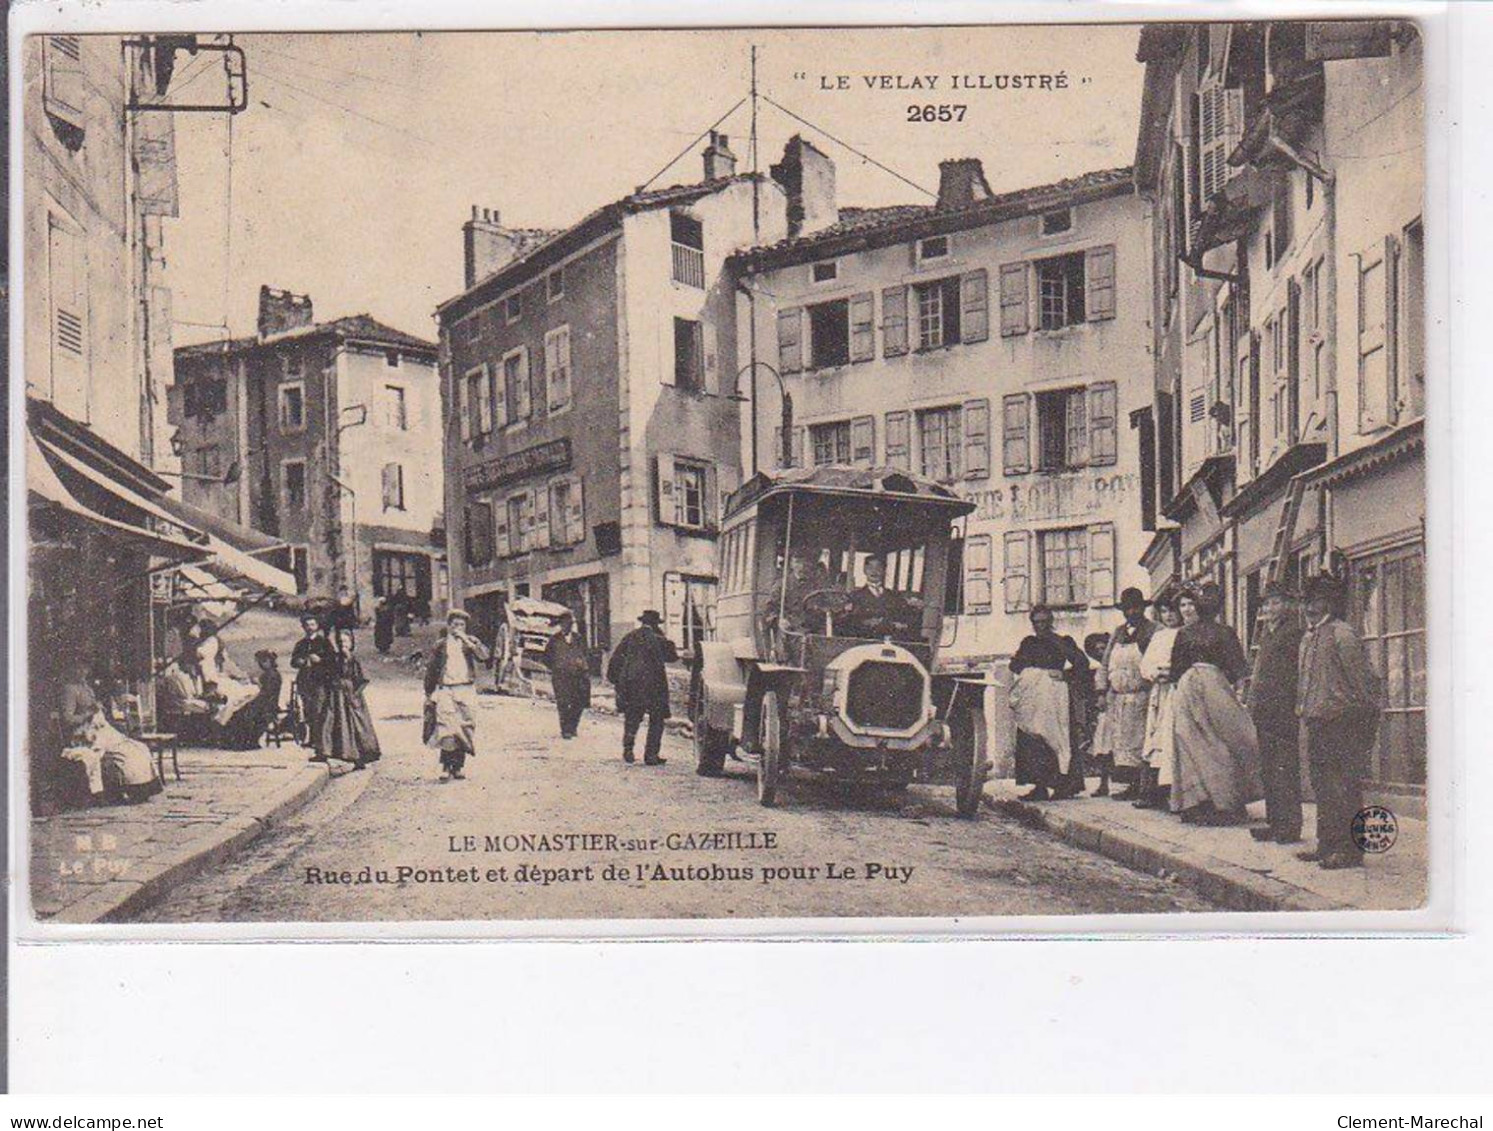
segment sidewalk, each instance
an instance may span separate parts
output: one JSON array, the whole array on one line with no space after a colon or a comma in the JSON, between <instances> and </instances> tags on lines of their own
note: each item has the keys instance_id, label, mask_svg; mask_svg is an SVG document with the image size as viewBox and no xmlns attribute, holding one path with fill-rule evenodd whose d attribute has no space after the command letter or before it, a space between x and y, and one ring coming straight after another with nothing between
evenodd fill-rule
<instances>
[{"instance_id":1,"label":"sidewalk","mask_svg":"<svg viewBox=\"0 0 1493 1131\"><path fill-rule=\"evenodd\" d=\"M986 805L1145 873L1174 875L1220 905L1239 911L1314 911L1352 909L1396 910L1418 908L1426 900L1428 879L1427 831L1425 821L1398 816L1398 838L1388 853L1366 856L1364 868L1327 871L1295 858L1295 853L1314 846L1315 804L1305 804L1305 841L1293 846L1256 842L1245 827L1204 827L1185 825L1175 815L1155 810L1144 810L1107 798L1080 797L1059 802L1023 802L1017 799L1023 790L1008 779L986 784ZM1250 815L1264 821L1264 803L1249 806Z\"/></svg>"},{"instance_id":2,"label":"sidewalk","mask_svg":"<svg viewBox=\"0 0 1493 1131\"><path fill-rule=\"evenodd\" d=\"M128 917L184 881L216 866L272 825L309 801L331 779L325 764L308 764L308 751L288 743L281 747L242 751L183 748L180 755L182 781L175 781L168 756L166 791L144 803L77 810L31 820L31 886L34 912L38 920L86 924Z\"/></svg>"}]
</instances>

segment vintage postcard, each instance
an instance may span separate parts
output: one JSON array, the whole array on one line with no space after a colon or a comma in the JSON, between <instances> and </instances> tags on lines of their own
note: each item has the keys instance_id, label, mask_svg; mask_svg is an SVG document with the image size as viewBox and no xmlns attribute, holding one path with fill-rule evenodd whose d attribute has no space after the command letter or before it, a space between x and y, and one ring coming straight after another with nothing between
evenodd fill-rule
<instances>
[{"instance_id":1,"label":"vintage postcard","mask_svg":"<svg viewBox=\"0 0 1493 1131\"><path fill-rule=\"evenodd\" d=\"M1428 717L1428 582L1425 420L1445 386L1426 302L1428 137L1423 30L1407 19L836 29L30 33L18 45L18 331L12 413L16 553L26 572L12 789L31 934L95 923L91 937L183 926L634 924L1004 923L1143 916L1167 930L1272 911L1276 928L1428 906L1439 720Z\"/></svg>"}]
</instances>

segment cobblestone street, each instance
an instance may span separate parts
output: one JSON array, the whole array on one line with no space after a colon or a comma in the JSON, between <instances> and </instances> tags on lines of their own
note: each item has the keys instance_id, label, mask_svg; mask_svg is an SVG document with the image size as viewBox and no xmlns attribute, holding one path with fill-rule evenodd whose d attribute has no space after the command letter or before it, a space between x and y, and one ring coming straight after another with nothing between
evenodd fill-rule
<instances>
[{"instance_id":1,"label":"cobblestone street","mask_svg":"<svg viewBox=\"0 0 1493 1131\"><path fill-rule=\"evenodd\" d=\"M896 799L850 794L797 780L776 809L760 809L744 766L726 781L696 777L690 743L672 733L665 741L666 766L624 765L619 756L620 719L589 715L576 742L560 741L551 704L487 695L479 697L480 756L469 765L467 781L441 783L434 753L419 744L420 690L412 679L377 680L368 691L386 755L369 773L340 775L308 806L219 869L190 882L142 916L147 921L280 921L987 915L1200 911L1215 909L1187 888L1141 874L984 811L974 823L956 819L950 789L915 789ZM570 834L615 835L616 849L562 843L559 851L486 850L487 838L549 836L553 842ZM775 839L775 848L671 848L669 838L724 832L747 834L746 845ZM628 868L631 879L609 879L608 865ZM468 836L477 850L452 852Z\"/></svg>"}]
</instances>

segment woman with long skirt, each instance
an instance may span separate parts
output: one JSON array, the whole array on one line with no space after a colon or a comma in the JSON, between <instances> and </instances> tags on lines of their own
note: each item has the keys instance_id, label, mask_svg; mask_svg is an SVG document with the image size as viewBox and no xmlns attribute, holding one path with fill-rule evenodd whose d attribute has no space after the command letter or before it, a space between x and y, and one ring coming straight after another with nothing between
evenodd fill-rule
<instances>
[{"instance_id":1,"label":"woman with long skirt","mask_svg":"<svg viewBox=\"0 0 1493 1131\"><path fill-rule=\"evenodd\" d=\"M90 800L94 805L116 802L139 803L160 792L163 788L147 747L142 743L125 735L111 723L88 681L88 663L79 658L72 663L62 688L58 714L63 744L61 758L82 766Z\"/></svg>"},{"instance_id":2,"label":"woman with long skirt","mask_svg":"<svg viewBox=\"0 0 1493 1131\"><path fill-rule=\"evenodd\" d=\"M335 759L351 763L357 771L381 757L381 750L363 692L368 681L355 654L355 639L352 631L344 629L337 632L337 652L334 678L326 689L317 755L320 760Z\"/></svg>"},{"instance_id":3,"label":"woman with long skirt","mask_svg":"<svg viewBox=\"0 0 1493 1131\"><path fill-rule=\"evenodd\" d=\"M1029 614L1033 632L1023 640L1009 666L1014 679L1009 698L1017 728L1015 757L1017 784L1034 787L1020 799L1033 801L1060 800L1076 796L1083 788L1083 759L1075 731L1074 684L1088 674L1089 660L1071 637L1055 633L1052 610L1036 605Z\"/></svg>"},{"instance_id":4,"label":"woman with long skirt","mask_svg":"<svg viewBox=\"0 0 1493 1131\"><path fill-rule=\"evenodd\" d=\"M1248 712L1236 695L1235 687L1247 673L1247 661L1236 634L1216 621L1222 605L1220 587L1209 582L1193 594L1184 594L1179 603L1184 622L1173 647L1171 668L1176 684L1173 705L1177 774L1170 805L1188 823L1204 825L1234 825L1246 822L1245 805L1264 796L1256 731Z\"/></svg>"},{"instance_id":5,"label":"woman with long skirt","mask_svg":"<svg viewBox=\"0 0 1493 1131\"><path fill-rule=\"evenodd\" d=\"M1141 674L1150 684L1146 721L1145 742L1146 777L1140 798L1132 804L1139 808L1165 808L1176 776L1173 710L1172 698L1175 688L1171 675L1172 654L1182 621L1175 595L1156 598L1155 606L1159 622L1142 659Z\"/></svg>"}]
</instances>

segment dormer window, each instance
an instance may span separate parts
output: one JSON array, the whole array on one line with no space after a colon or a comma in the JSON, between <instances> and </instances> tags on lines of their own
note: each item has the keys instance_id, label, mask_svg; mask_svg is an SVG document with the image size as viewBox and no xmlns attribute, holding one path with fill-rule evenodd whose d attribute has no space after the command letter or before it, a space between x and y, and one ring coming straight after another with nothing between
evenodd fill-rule
<instances>
[{"instance_id":1,"label":"dormer window","mask_svg":"<svg viewBox=\"0 0 1493 1131\"><path fill-rule=\"evenodd\" d=\"M917 246L919 263L940 259L947 258L950 252L948 236L937 236L920 240Z\"/></svg>"},{"instance_id":2,"label":"dormer window","mask_svg":"<svg viewBox=\"0 0 1493 1131\"><path fill-rule=\"evenodd\" d=\"M1065 208L1043 213L1040 218L1040 230L1042 236L1051 236L1069 232L1072 227L1072 209Z\"/></svg>"},{"instance_id":3,"label":"dormer window","mask_svg":"<svg viewBox=\"0 0 1493 1131\"><path fill-rule=\"evenodd\" d=\"M504 302L505 318L508 323L517 322L522 316L522 301L521 294L516 293L508 297Z\"/></svg>"},{"instance_id":4,"label":"dormer window","mask_svg":"<svg viewBox=\"0 0 1493 1131\"><path fill-rule=\"evenodd\" d=\"M838 265L836 261L814 263L811 267L811 278L814 283L821 283L835 281L838 276Z\"/></svg>"}]
</instances>

